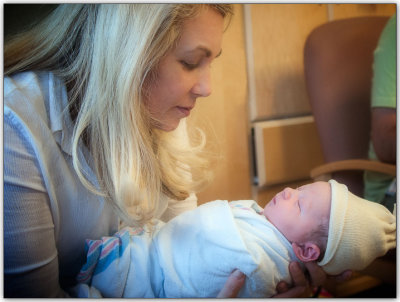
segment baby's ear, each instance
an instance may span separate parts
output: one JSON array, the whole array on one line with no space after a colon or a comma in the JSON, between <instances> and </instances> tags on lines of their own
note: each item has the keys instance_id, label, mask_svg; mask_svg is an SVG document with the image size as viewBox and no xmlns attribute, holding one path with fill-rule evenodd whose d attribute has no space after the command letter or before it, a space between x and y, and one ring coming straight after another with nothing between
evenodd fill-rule
<instances>
[{"instance_id":1,"label":"baby's ear","mask_svg":"<svg viewBox=\"0 0 400 302\"><path fill-rule=\"evenodd\" d=\"M320 250L318 246L315 244L310 242L306 242L306 243L301 245L301 246L296 243L292 243L292 247L297 257L303 262L308 262L317 260L320 254Z\"/></svg>"}]
</instances>

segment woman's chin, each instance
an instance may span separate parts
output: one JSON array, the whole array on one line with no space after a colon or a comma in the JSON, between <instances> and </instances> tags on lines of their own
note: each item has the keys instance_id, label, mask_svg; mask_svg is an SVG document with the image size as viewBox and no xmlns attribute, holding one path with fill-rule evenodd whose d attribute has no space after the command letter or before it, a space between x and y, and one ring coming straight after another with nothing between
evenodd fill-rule
<instances>
[{"instance_id":1,"label":"woman's chin","mask_svg":"<svg viewBox=\"0 0 400 302\"><path fill-rule=\"evenodd\" d=\"M180 119L172 121L170 121L162 123L159 123L155 125L155 129L156 128L162 131L169 132L174 131L179 125Z\"/></svg>"}]
</instances>

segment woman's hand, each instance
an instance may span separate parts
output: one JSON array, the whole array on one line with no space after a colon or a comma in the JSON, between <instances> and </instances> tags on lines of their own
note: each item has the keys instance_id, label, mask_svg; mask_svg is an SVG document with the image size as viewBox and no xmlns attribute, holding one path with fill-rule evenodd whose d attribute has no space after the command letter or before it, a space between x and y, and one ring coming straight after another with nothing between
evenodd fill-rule
<instances>
[{"instance_id":1,"label":"woman's hand","mask_svg":"<svg viewBox=\"0 0 400 302\"><path fill-rule=\"evenodd\" d=\"M310 288L309 283L298 262L293 261L289 265L289 269L290 273L294 286L290 287L287 283L283 281L279 282L276 288L278 293L278 294L272 297L286 298L299 297L309 297L311 292Z\"/></svg>"},{"instance_id":2,"label":"woman's hand","mask_svg":"<svg viewBox=\"0 0 400 302\"><path fill-rule=\"evenodd\" d=\"M324 271L314 262L310 262L304 263L307 270L309 274L311 280L308 280L306 276L301 269L300 264L294 261L289 264L289 269L294 286L290 288L287 283L283 281L278 283L276 290L277 289L278 294L273 297L287 298L296 297L311 297L311 288L323 285L327 278L328 277ZM350 278L352 273L349 269L341 274L336 276L329 276L329 278L333 278L339 281L344 281Z\"/></svg>"},{"instance_id":3,"label":"woman's hand","mask_svg":"<svg viewBox=\"0 0 400 302\"><path fill-rule=\"evenodd\" d=\"M245 280L245 276L243 273L236 269L231 273L226 282L223 289L218 294L217 298L235 298L240 290L244 284Z\"/></svg>"}]
</instances>

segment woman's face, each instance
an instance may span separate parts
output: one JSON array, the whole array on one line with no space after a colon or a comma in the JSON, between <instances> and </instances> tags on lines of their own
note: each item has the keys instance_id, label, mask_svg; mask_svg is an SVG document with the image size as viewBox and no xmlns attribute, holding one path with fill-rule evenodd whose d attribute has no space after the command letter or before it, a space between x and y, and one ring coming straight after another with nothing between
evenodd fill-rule
<instances>
[{"instance_id":1,"label":"woman's face","mask_svg":"<svg viewBox=\"0 0 400 302\"><path fill-rule=\"evenodd\" d=\"M210 71L211 62L221 53L221 48L223 29L224 24L222 15L212 9L204 10L194 18L185 21L180 39L178 42L177 47L168 52L165 57L161 60L157 70L156 80L147 86L147 93L145 97L145 104L153 118L160 123L156 127L165 131L171 131L177 128L180 119L189 116L190 112L194 107L198 97L205 97L211 94Z\"/></svg>"}]
</instances>

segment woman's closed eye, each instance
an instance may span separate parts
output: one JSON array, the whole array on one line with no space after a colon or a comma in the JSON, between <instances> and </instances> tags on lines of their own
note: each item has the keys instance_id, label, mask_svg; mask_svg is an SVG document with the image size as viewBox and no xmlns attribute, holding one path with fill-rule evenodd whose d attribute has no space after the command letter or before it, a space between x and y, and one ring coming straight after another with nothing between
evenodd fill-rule
<instances>
[{"instance_id":1,"label":"woman's closed eye","mask_svg":"<svg viewBox=\"0 0 400 302\"><path fill-rule=\"evenodd\" d=\"M196 69L199 65L199 63L190 63L186 61L182 60L180 62L183 66L186 69L190 71L191 70L192 70Z\"/></svg>"}]
</instances>

